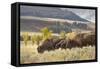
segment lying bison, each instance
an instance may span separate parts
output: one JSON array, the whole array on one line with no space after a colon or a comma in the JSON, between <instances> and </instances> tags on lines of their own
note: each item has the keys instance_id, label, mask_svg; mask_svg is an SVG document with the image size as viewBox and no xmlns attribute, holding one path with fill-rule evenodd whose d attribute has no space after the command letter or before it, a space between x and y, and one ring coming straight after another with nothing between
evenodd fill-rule
<instances>
[{"instance_id":1,"label":"lying bison","mask_svg":"<svg viewBox=\"0 0 100 69\"><path fill-rule=\"evenodd\" d=\"M49 51L61 48L64 49L69 48L70 49L76 47L78 47L83 48L81 47L90 45L94 46L95 44L95 34L87 34L81 33L83 34L77 34L77 36L73 39L55 39L51 38L53 39L48 39L44 41L42 45L37 48L38 52L41 53L42 53L47 50L48 51Z\"/></svg>"},{"instance_id":2,"label":"lying bison","mask_svg":"<svg viewBox=\"0 0 100 69\"><path fill-rule=\"evenodd\" d=\"M91 45L91 46L95 45L95 34L93 33L82 33L80 34L79 34L75 37L76 41L77 41L81 44L78 46L86 46Z\"/></svg>"}]
</instances>

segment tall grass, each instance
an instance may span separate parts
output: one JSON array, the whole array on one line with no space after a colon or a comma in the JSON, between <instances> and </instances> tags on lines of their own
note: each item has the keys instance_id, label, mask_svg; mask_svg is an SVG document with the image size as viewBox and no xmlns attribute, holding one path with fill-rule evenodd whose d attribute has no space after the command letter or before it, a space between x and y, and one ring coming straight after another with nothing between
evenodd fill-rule
<instances>
[{"instance_id":1,"label":"tall grass","mask_svg":"<svg viewBox=\"0 0 100 69\"><path fill-rule=\"evenodd\" d=\"M52 51L48 51L50 52L46 51L43 53L38 53L36 49L38 48L35 46L21 46L21 52L20 56L21 60L20 59L21 63L21 64L30 63L36 63L47 62L51 62L64 61L68 61L83 60L88 60L95 59L95 47L93 46L94 47L91 46L80 48L64 49L59 49Z\"/></svg>"},{"instance_id":2,"label":"tall grass","mask_svg":"<svg viewBox=\"0 0 100 69\"><path fill-rule=\"evenodd\" d=\"M42 30L42 36L40 35L35 34L35 36L32 32L31 35L32 33L31 38L31 40L29 40L29 35L30 37L29 33L22 33L23 39L23 41L20 41L21 45L20 46L20 60L21 64L34 63L49 62L65 61L69 61L82 60L90 60L95 59L95 46L85 46L82 48L77 48L67 49L69 48L65 49L61 49L61 48L54 50L50 51L46 51L43 53L39 53L37 52L37 48L43 41L44 40L48 38L52 38L52 32L50 31L46 28ZM66 38L67 36L67 39L74 39L77 34L78 33L73 32L66 34L65 32L61 32L60 35L61 38Z\"/></svg>"}]
</instances>

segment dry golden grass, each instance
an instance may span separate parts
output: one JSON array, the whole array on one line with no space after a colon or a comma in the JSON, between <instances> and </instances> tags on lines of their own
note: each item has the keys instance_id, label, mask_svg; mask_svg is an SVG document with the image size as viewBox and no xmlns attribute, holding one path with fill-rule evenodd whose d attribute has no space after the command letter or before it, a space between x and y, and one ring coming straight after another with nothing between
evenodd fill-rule
<instances>
[{"instance_id":1,"label":"dry golden grass","mask_svg":"<svg viewBox=\"0 0 100 69\"><path fill-rule=\"evenodd\" d=\"M34 63L49 62L65 61L69 61L82 60L90 60L95 59L95 46L89 46L81 48L79 48L65 49L61 50L63 49L57 49L53 51L48 51L50 52L46 51L45 52L40 54L40 53L37 52L37 46L38 48L37 44L32 44L32 41L28 41L26 46L25 44L22 40L21 42L20 47L20 60L21 64ZM66 34L66 35L68 39L72 39L76 37L75 36L78 34L74 32L73 32ZM33 33L27 32L30 34L28 35L32 35L36 34L41 35L40 33ZM25 32L21 32L21 35L25 34Z\"/></svg>"},{"instance_id":2,"label":"dry golden grass","mask_svg":"<svg viewBox=\"0 0 100 69\"><path fill-rule=\"evenodd\" d=\"M67 33L66 36L68 39L74 39L76 37L77 33L75 32L70 32L72 33Z\"/></svg>"},{"instance_id":3,"label":"dry golden grass","mask_svg":"<svg viewBox=\"0 0 100 69\"><path fill-rule=\"evenodd\" d=\"M20 60L21 64L31 63L35 63L48 62L53 62L57 61L55 62L60 61L67 61L82 60L90 60L95 59L95 46L91 47L93 46L91 46L80 48L64 49L66 50L62 49L64 50L60 49L59 49L52 51L47 52L49 51L45 51L45 52L40 54L40 53L37 52L37 45L36 44L34 45L31 44L31 42L28 42L28 44L26 47L23 42L21 42L20 51L21 55L20 53Z\"/></svg>"}]
</instances>

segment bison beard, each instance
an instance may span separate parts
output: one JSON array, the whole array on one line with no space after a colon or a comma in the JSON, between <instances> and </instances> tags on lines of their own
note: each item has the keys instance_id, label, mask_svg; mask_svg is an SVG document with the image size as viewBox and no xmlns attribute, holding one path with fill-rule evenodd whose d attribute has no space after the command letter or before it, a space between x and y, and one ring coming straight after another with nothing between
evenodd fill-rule
<instances>
[{"instance_id":1,"label":"bison beard","mask_svg":"<svg viewBox=\"0 0 100 69\"><path fill-rule=\"evenodd\" d=\"M70 48L78 47L82 48L84 46L93 45L91 46L95 45L95 35L93 34L89 35L83 34L79 34L81 35L77 35L74 39L48 39L44 41L42 45L37 48L37 50L39 53L43 53L45 51L49 51L61 48L62 49L66 49L67 48L72 49ZM84 36L85 36L85 37L84 38Z\"/></svg>"}]
</instances>

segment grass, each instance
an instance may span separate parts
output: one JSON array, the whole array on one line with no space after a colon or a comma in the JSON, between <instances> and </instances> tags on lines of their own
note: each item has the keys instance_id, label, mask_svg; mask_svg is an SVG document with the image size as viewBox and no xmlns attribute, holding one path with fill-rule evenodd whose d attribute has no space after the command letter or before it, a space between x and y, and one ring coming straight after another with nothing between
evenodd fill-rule
<instances>
[{"instance_id":1,"label":"grass","mask_svg":"<svg viewBox=\"0 0 100 69\"><path fill-rule=\"evenodd\" d=\"M22 41L21 40L20 52L21 52L20 56L20 60L21 64L34 63L49 62L53 62L57 61L55 62L60 61L68 61L83 60L90 60L95 59L95 46L91 46L80 48L65 49L57 49L53 51L48 51L50 52L46 51L45 52L40 54L40 53L37 52L37 47L38 47L36 44L34 45L33 46L31 41L29 41L26 47Z\"/></svg>"}]
</instances>

